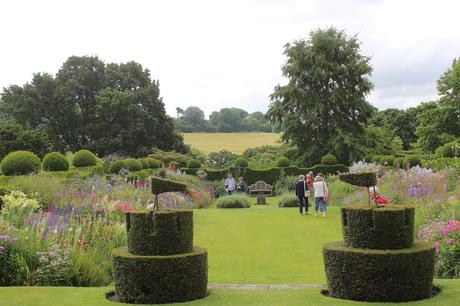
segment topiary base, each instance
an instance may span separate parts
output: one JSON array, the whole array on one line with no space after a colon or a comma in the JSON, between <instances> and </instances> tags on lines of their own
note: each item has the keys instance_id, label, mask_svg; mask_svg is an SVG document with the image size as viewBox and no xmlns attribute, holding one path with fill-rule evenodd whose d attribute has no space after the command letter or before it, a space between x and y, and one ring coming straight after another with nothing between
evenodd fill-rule
<instances>
[{"instance_id":1,"label":"topiary base","mask_svg":"<svg viewBox=\"0 0 460 306\"><path fill-rule=\"evenodd\" d=\"M125 303L146 304L172 303L189 301L207 297L207 274L208 270L207 261L207 250L195 246L191 253L165 256L143 256L133 255L129 253L126 247L113 249L112 255L116 294L120 301Z\"/></svg>"},{"instance_id":2,"label":"topiary base","mask_svg":"<svg viewBox=\"0 0 460 306\"><path fill-rule=\"evenodd\" d=\"M415 243L412 247L400 250L379 250L350 248L345 246L344 242L330 242L323 247L323 253L328 287L332 297L353 300L375 302L400 302L411 301L429 298L432 296L432 283L434 268L435 249L432 243L420 242Z\"/></svg>"}]
</instances>

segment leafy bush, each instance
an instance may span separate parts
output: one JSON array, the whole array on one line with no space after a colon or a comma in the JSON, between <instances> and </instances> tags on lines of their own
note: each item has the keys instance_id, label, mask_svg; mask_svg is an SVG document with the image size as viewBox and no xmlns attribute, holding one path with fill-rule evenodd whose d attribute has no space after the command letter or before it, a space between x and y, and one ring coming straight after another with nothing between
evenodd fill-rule
<instances>
[{"instance_id":1,"label":"leafy bush","mask_svg":"<svg viewBox=\"0 0 460 306\"><path fill-rule=\"evenodd\" d=\"M400 157L396 158L395 158L394 162L394 166L399 165L399 168L403 169L405 164L405 159Z\"/></svg>"},{"instance_id":2,"label":"leafy bush","mask_svg":"<svg viewBox=\"0 0 460 306\"><path fill-rule=\"evenodd\" d=\"M187 166L188 168L197 169L201 167L201 162L195 159L191 159L187 162Z\"/></svg>"},{"instance_id":3,"label":"leafy bush","mask_svg":"<svg viewBox=\"0 0 460 306\"><path fill-rule=\"evenodd\" d=\"M245 158L241 157L235 160L235 166L237 167L244 168L248 167L248 162Z\"/></svg>"},{"instance_id":4,"label":"leafy bush","mask_svg":"<svg viewBox=\"0 0 460 306\"><path fill-rule=\"evenodd\" d=\"M73 157L72 163L74 167L82 167L95 166L97 163L97 158L93 153L88 150L81 150L77 152L76 152Z\"/></svg>"},{"instance_id":5,"label":"leafy bush","mask_svg":"<svg viewBox=\"0 0 460 306\"><path fill-rule=\"evenodd\" d=\"M70 164L68 160L64 155L59 152L53 152L49 153L44 157L42 165L44 170L51 171L67 171L69 168Z\"/></svg>"},{"instance_id":6,"label":"leafy bush","mask_svg":"<svg viewBox=\"0 0 460 306\"><path fill-rule=\"evenodd\" d=\"M373 159L374 155L372 154L368 154L364 157L364 161L368 163L371 163Z\"/></svg>"},{"instance_id":7,"label":"leafy bush","mask_svg":"<svg viewBox=\"0 0 460 306\"><path fill-rule=\"evenodd\" d=\"M374 157L372 159L372 163L379 164L381 163L381 160L382 156L380 155L374 155Z\"/></svg>"},{"instance_id":8,"label":"leafy bush","mask_svg":"<svg viewBox=\"0 0 460 306\"><path fill-rule=\"evenodd\" d=\"M406 165L410 165L410 167L421 166L421 160L419 156L417 155L408 155L405 159L405 163Z\"/></svg>"},{"instance_id":9,"label":"leafy bush","mask_svg":"<svg viewBox=\"0 0 460 306\"><path fill-rule=\"evenodd\" d=\"M251 206L250 201L250 197L245 195L235 194L236 195L231 195L220 197L216 200L216 206L219 208L248 208Z\"/></svg>"},{"instance_id":10,"label":"leafy bush","mask_svg":"<svg viewBox=\"0 0 460 306\"><path fill-rule=\"evenodd\" d=\"M227 150L220 150L222 151L209 153L207 159L206 164L209 166L216 168L224 168L228 167L236 160L238 156L235 154Z\"/></svg>"},{"instance_id":11,"label":"leafy bush","mask_svg":"<svg viewBox=\"0 0 460 306\"><path fill-rule=\"evenodd\" d=\"M276 163L277 167L283 168L285 167L289 167L290 165L290 160L286 157L280 157L277 161Z\"/></svg>"},{"instance_id":12,"label":"leafy bush","mask_svg":"<svg viewBox=\"0 0 460 306\"><path fill-rule=\"evenodd\" d=\"M298 205L298 199L296 195L295 197L295 194L291 192L288 192L284 193L279 197L278 204L279 207L297 207Z\"/></svg>"},{"instance_id":13,"label":"leafy bush","mask_svg":"<svg viewBox=\"0 0 460 306\"><path fill-rule=\"evenodd\" d=\"M167 152L159 150L154 153L149 155L149 157L153 158L160 161L165 164L166 168L167 167L172 163L176 163L179 168L181 167L185 167L190 157L184 154L179 153L175 152Z\"/></svg>"},{"instance_id":14,"label":"leafy bush","mask_svg":"<svg viewBox=\"0 0 460 306\"><path fill-rule=\"evenodd\" d=\"M128 166L127 166L125 161L123 160L117 160L111 163L109 168L109 172L113 174L118 174L122 168L128 170Z\"/></svg>"},{"instance_id":15,"label":"leafy bush","mask_svg":"<svg viewBox=\"0 0 460 306\"><path fill-rule=\"evenodd\" d=\"M380 164L382 165L393 166L394 164L395 158L393 156L387 155L389 156L383 156L381 159Z\"/></svg>"},{"instance_id":16,"label":"leafy bush","mask_svg":"<svg viewBox=\"0 0 460 306\"><path fill-rule=\"evenodd\" d=\"M437 149L436 150L436 154L437 152L440 156L441 157L447 158L460 157L460 142L458 141L454 141L447 143Z\"/></svg>"},{"instance_id":17,"label":"leafy bush","mask_svg":"<svg viewBox=\"0 0 460 306\"><path fill-rule=\"evenodd\" d=\"M285 176L276 181L274 185L275 192L278 194L281 194L289 192L293 192L295 189L295 185L297 181L297 176Z\"/></svg>"},{"instance_id":18,"label":"leafy bush","mask_svg":"<svg viewBox=\"0 0 460 306\"><path fill-rule=\"evenodd\" d=\"M7 176L14 175L26 175L32 173L37 173L40 169L41 164L40 160L34 153L26 151L17 151L9 153L2 161L1 166L2 173Z\"/></svg>"},{"instance_id":19,"label":"leafy bush","mask_svg":"<svg viewBox=\"0 0 460 306\"><path fill-rule=\"evenodd\" d=\"M125 163L127 167L127 170L132 171L138 171L142 170L142 165L140 161L133 158L130 158L125 160Z\"/></svg>"},{"instance_id":20,"label":"leafy bush","mask_svg":"<svg viewBox=\"0 0 460 306\"><path fill-rule=\"evenodd\" d=\"M161 162L159 160L152 158L146 158L145 160L148 162L149 166L148 168L150 169L154 169L161 168Z\"/></svg>"},{"instance_id":21,"label":"leafy bush","mask_svg":"<svg viewBox=\"0 0 460 306\"><path fill-rule=\"evenodd\" d=\"M150 169L150 167L149 162L145 159L147 158L139 158L138 160L140 161L143 169Z\"/></svg>"},{"instance_id":22,"label":"leafy bush","mask_svg":"<svg viewBox=\"0 0 460 306\"><path fill-rule=\"evenodd\" d=\"M321 164L326 165L334 165L338 163L337 158L332 154L327 154L321 158Z\"/></svg>"},{"instance_id":23,"label":"leafy bush","mask_svg":"<svg viewBox=\"0 0 460 306\"><path fill-rule=\"evenodd\" d=\"M24 285L26 281L29 276L29 269L26 262L19 249L17 238L13 238L2 234L0 237L0 286L19 286Z\"/></svg>"},{"instance_id":24,"label":"leafy bush","mask_svg":"<svg viewBox=\"0 0 460 306\"><path fill-rule=\"evenodd\" d=\"M435 170L442 170L448 167L460 169L460 159L458 158L439 158L437 159L427 160L423 162L423 167Z\"/></svg>"}]
</instances>

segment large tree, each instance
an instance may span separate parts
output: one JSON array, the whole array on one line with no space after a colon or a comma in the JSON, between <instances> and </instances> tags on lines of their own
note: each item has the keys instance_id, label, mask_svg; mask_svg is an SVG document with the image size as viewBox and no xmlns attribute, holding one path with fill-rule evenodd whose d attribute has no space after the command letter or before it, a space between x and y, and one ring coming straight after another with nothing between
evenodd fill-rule
<instances>
[{"instance_id":1,"label":"large tree","mask_svg":"<svg viewBox=\"0 0 460 306\"><path fill-rule=\"evenodd\" d=\"M364 141L364 125L373 110L364 97L372 90L373 86L369 79L372 69L370 65L370 58L360 54L360 44L356 36L349 37L343 32L332 27L325 29L319 29L311 32L308 40L302 39L286 44L284 50L287 59L282 68L282 73L288 80L287 85L277 85L271 97L271 102L267 116L272 122L281 126L283 132L282 139L286 142L291 142L297 146L303 162L307 164L313 164L319 162L322 155L330 152L336 155L342 163L359 158L363 153L361 145Z\"/></svg>"}]
</instances>

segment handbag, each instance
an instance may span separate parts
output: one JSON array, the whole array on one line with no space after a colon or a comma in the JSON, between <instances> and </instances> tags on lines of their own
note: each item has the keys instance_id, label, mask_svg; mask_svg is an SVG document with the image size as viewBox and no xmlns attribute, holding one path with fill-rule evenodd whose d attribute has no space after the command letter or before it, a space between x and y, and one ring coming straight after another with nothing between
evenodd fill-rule
<instances>
[{"instance_id":1,"label":"handbag","mask_svg":"<svg viewBox=\"0 0 460 306\"><path fill-rule=\"evenodd\" d=\"M329 199L329 197L327 193L326 194L326 189L324 181L323 182L323 188L325 193L324 198L325 203L327 203Z\"/></svg>"}]
</instances>

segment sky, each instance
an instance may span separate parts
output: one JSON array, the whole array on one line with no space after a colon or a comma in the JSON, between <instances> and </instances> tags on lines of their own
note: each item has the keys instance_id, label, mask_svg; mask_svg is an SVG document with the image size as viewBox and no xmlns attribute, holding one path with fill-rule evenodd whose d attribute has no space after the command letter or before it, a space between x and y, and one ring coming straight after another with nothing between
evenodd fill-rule
<instances>
[{"instance_id":1,"label":"sky","mask_svg":"<svg viewBox=\"0 0 460 306\"><path fill-rule=\"evenodd\" d=\"M376 88L367 98L369 102L380 109L393 108L404 109L437 98L436 81L451 64L453 59L460 56L460 20L458 16L460 1L363 0L311 1L278 0L215 1L95 0L35 1L12 0L0 2L0 88L15 84L22 85L31 80L33 73L44 72L55 74L66 59L73 55L96 55L107 63L136 61L151 71L152 78L159 80L161 93L167 112L174 117L176 107L198 106L207 114L225 107L240 107L250 112L267 110L270 103L269 97L276 85L287 83L281 74L281 67L286 58L282 54L284 44L307 37L312 30L332 26L345 30L348 35L357 35L361 43L361 54L371 57L373 72L371 78Z\"/></svg>"}]
</instances>

